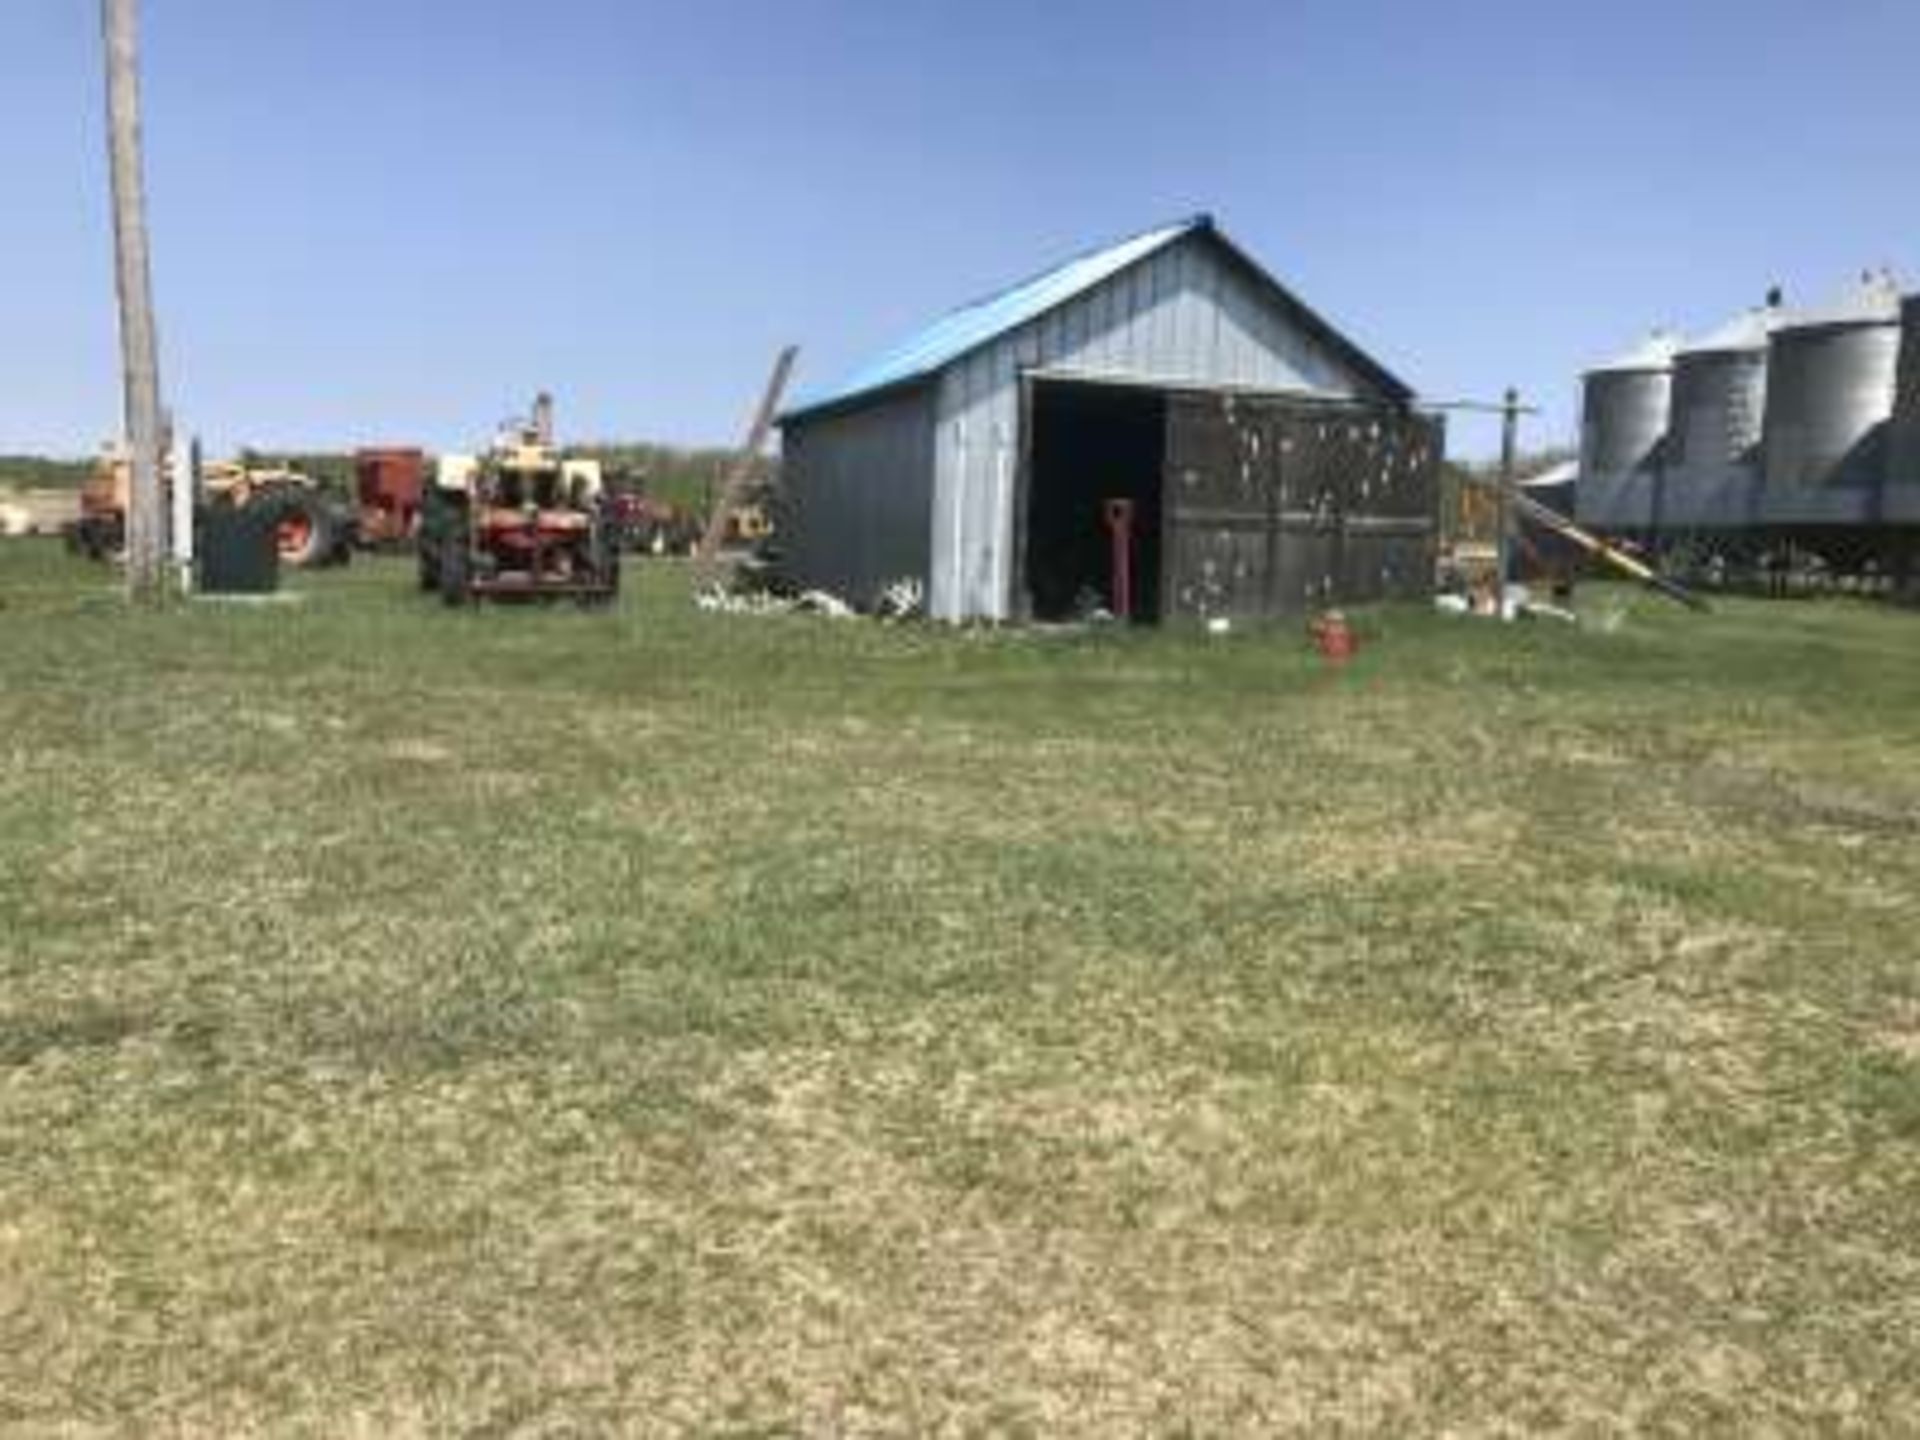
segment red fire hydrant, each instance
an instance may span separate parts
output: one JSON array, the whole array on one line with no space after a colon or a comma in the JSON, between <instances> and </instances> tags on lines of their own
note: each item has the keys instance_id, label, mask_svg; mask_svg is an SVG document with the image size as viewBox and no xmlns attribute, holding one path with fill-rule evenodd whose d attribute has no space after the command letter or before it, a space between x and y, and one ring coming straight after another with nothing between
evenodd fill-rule
<instances>
[{"instance_id":1,"label":"red fire hydrant","mask_svg":"<svg viewBox=\"0 0 1920 1440\"><path fill-rule=\"evenodd\" d=\"M1323 612L1312 621L1309 630L1316 647L1323 658L1330 664L1343 664L1354 656L1358 647L1357 638L1342 612L1336 609Z\"/></svg>"}]
</instances>

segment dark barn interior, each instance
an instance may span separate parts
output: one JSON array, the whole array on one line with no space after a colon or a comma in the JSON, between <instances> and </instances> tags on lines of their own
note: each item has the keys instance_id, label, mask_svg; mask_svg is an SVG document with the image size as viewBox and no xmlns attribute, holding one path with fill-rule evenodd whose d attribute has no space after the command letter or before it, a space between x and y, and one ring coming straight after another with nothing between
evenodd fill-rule
<instances>
[{"instance_id":1,"label":"dark barn interior","mask_svg":"<svg viewBox=\"0 0 1920 1440\"><path fill-rule=\"evenodd\" d=\"M1161 617L1162 488L1166 439L1165 394L1154 389L1048 380L1034 383L1031 406L1025 565L1033 618L1044 621L1065 619L1083 611L1090 596L1107 609L1115 608L1113 549L1104 509L1109 500L1132 500L1130 621L1155 622Z\"/></svg>"},{"instance_id":2,"label":"dark barn interior","mask_svg":"<svg viewBox=\"0 0 1920 1440\"><path fill-rule=\"evenodd\" d=\"M1438 470L1445 434L1437 422L1400 406L1314 397L1034 378L1030 395L1023 559L1032 618L1051 622L1085 615L1094 603L1118 614L1113 542L1105 514L1110 501L1131 501L1131 592L1124 619L1137 623L1228 615L1271 618L1332 604L1420 598L1431 589Z\"/></svg>"}]
</instances>

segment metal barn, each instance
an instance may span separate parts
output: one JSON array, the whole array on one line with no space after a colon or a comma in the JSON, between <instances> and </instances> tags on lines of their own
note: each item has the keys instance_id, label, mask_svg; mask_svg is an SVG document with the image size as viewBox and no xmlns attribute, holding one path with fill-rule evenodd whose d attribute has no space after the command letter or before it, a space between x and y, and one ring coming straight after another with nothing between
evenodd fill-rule
<instances>
[{"instance_id":1,"label":"metal barn","mask_svg":"<svg viewBox=\"0 0 1920 1440\"><path fill-rule=\"evenodd\" d=\"M898 578L922 580L932 615L954 621L1066 615L1086 593L1109 598L1121 563L1135 574L1129 619L1290 613L1312 604L1429 592L1442 432L1438 421L1412 413L1410 389L1292 294L1202 216L1090 253L943 318L827 392L810 397L783 416L781 549L791 578L865 603ZM1105 518L1113 501L1129 502L1134 525L1118 551Z\"/></svg>"}]
</instances>

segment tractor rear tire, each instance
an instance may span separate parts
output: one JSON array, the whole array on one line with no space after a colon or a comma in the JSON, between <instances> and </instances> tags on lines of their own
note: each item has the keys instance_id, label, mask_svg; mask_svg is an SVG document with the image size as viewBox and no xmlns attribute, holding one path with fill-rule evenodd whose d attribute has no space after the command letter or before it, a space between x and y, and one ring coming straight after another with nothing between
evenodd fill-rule
<instances>
[{"instance_id":1,"label":"tractor rear tire","mask_svg":"<svg viewBox=\"0 0 1920 1440\"><path fill-rule=\"evenodd\" d=\"M450 546L442 555L438 568L438 580L442 600L449 607L465 606L470 601L468 582L470 559L464 549Z\"/></svg>"},{"instance_id":2,"label":"tractor rear tire","mask_svg":"<svg viewBox=\"0 0 1920 1440\"><path fill-rule=\"evenodd\" d=\"M317 568L334 561L339 553L341 537L337 516L322 496L290 488L266 503L276 504L277 545L281 564L297 569Z\"/></svg>"},{"instance_id":3,"label":"tractor rear tire","mask_svg":"<svg viewBox=\"0 0 1920 1440\"><path fill-rule=\"evenodd\" d=\"M620 588L623 553L618 532L611 525L601 525L589 541L588 559L594 583L599 589L580 598L584 608L599 608L612 605L617 599Z\"/></svg>"}]
</instances>

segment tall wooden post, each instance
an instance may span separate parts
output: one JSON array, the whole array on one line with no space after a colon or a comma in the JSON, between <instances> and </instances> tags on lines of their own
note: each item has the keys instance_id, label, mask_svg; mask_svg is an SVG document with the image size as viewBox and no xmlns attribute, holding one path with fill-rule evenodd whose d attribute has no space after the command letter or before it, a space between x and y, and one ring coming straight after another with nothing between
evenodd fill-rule
<instances>
[{"instance_id":1,"label":"tall wooden post","mask_svg":"<svg viewBox=\"0 0 1920 1440\"><path fill-rule=\"evenodd\" d=\"M131 462L131 491L127 521L127 585L134 600L158 600L164 581L166 511L163 496L161 457L163 442L156 331L153 314L141 144L137 0L103 0L110 152L124 392L124 420Z\"/></svg>"}]
</instances>

